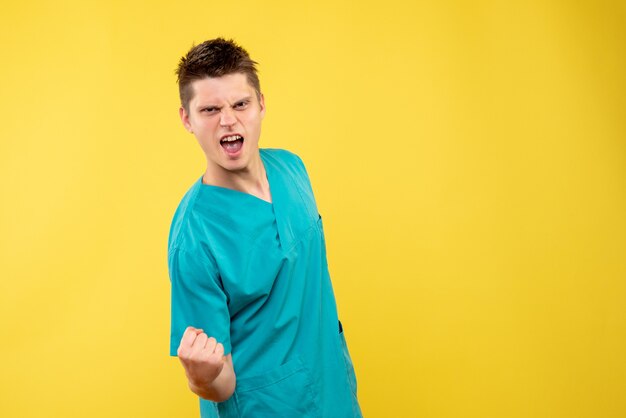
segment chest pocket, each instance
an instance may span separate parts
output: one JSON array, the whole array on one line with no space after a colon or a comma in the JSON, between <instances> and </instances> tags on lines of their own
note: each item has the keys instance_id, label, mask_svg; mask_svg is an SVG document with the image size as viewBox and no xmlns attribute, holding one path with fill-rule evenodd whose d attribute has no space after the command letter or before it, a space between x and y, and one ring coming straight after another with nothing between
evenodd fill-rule
<instances>
[{"instance_id":1,"label":"chest pocket","mask_svg":"<svg viewBox=\"0 0 626 418\"><path fill-rule=\"evenodd\" d=\"M246 241L246 238L232 239L231 251L226 251L225 256L220 257L220 274L228 300L231 317L252 304L262 305L270 293L284 261L277 236L276 223L269 227L255 240Z\"/></svg>"},{"instance_id":2,"label":"chest pocket","mask_svg":"<svg viewBox=\"0 0 626 418\"><path fill-rule=\"evenodd\" d=\"M279 216L282 225L281 230L283 236L283 244L289 249L293 243L298 240L313 226L317 223L319 216L314 196L306 170L300 160L298 159L283 167L285 175L280 179L282 183L284 195L277 199L277 216Z\"/></svg>"},{"instance_id":3,"label":"chest pocket","mask_svg":"<svg viewBox=\"0 0 626 418\"><path fill-rule=\"evenodd\" d=\"M303 163L298 158L298 163L295 168L295 170L291 172L295 186L299 195L302 200L307 216L310 221L317 221L318 217L318 211L309 178Z\"/></svg>"}]
</instances>

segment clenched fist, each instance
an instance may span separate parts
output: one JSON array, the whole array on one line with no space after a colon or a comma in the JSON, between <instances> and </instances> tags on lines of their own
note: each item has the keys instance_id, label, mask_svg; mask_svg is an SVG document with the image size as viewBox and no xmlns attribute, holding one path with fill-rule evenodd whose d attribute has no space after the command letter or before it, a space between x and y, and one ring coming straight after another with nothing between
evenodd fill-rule
<instances>
[{"instance_id":1,"label":"clenched fist","mask_svg":"<svg viewBox=\"0 0 626 418\"><path fill-rule=\"evenodd\" d=\"M191 390L200 396L211 400L222 401L225 395L227 400L234 390L234 372L230 355L225 358L223 345L217 342L215 338L207 336L202 330L190 326L184 331L177 353L178 357L185 370ZM228 369L224 370L225 364L229 365Z\"/></svg>"}]
</instances>

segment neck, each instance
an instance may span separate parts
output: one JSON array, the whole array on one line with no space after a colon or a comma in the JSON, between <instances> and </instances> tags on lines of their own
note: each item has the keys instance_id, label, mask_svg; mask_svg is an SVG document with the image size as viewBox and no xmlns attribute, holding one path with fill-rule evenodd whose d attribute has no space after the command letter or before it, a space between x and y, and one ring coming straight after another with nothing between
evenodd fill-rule
<instances>
[{"instance_id":1,"label":"neck","mask_svg":"<svg viewBox=\"0 0 626 418\"><path fill-rule=\"evenodd\" d=\"M239 171L233 171L225 170L220 167L213 169L209 166L205 172L202 181L203 183L236 190L252 195L266 201L271 202L269 183L266 176L266 172L259 154L257 154L250 162L249 166Z\"/></svg>"}]
</instances>

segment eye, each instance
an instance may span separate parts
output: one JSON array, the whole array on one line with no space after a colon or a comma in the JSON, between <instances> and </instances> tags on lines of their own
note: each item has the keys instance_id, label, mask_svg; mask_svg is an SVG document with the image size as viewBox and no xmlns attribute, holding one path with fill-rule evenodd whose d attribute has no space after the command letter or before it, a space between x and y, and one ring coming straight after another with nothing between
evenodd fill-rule
<instances>
[{"instance_id":1,"label":"eye","mask_svg":"<svg viewBox=\"0 0 626 418\"><path fill-rule=\"evenodd\" d=\"M206 107L208 108L204 108L200 111L203 113L214 113L218 111L219 109L215 107Z\"/></svg>"},{"instance_id":2,"label":"eye","mask_svg":"<svg viewBox=\"0 0 626 418\"><path fill-rule=\"evenodd\" d=\"M246 101L241 101L236 103L233 107L236 109L245 109L247 106L249 102L250 101L244 100Z\"/></svg>"}]
</instances>

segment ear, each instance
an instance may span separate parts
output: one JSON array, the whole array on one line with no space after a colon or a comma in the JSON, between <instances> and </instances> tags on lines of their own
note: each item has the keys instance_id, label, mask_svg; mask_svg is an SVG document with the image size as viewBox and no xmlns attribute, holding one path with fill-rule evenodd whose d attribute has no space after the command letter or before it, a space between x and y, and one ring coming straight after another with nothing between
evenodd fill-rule
<instances>
[{"instance_id":1,"label":"ear","mask_svg":"<svg viewBox=\"0 0 626 418\"><path fill-rule=\"evenodd\" d=\"M182 123L186 130L187 130L191 133L193 133L193 132L189 119L189 115L182 105L179 109L179 115Z\"/></svg>"},{"instance_id":2,"label":"ear","mask_svg":"<svg viewBox=\"0 0 626 418\"><path fill-rule=\"evenodd\" d=\"M261 92L259 100L260 108L261 118L263 118L265 114L265 109L264 96Z\"/></svg>"}]
</instances>

